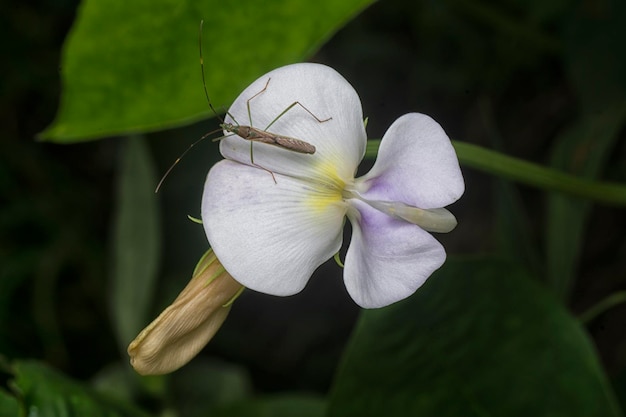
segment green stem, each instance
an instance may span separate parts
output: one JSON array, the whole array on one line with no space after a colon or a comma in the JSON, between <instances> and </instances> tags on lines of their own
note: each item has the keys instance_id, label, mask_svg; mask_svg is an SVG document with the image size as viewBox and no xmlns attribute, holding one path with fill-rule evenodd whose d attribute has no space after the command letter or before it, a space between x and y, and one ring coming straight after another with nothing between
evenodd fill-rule
<instances>
[{"instance_id":1,"label":"green stem","mask_svg":"<svg viewBox=\"0 0 626 417\"><path fill-rule=\"evenodd\" d=\"M592 181L571 175L533 163L502 154L476 145L457 141L452 141L460 162L462 165L500 177L546 190L561 192L573 196L592 200L609 205L620 206L626 206L626 184ZM370 140L367 145L366 158L375 158L381 140Z\"/></svg>"},{"instance_id":2,"label":"green stem","mask_svg":"<svg viewBox=\"0 0 626 417\"><path fill-rule=\"evenodd\" d=\"M579 320L584 324L588 324L594 319L601 314L610 309L622 303L626 302L626 291L622 291L613 294L607 297L592 307L587 310L579 316Z\"/></svg>"}]
</instances>

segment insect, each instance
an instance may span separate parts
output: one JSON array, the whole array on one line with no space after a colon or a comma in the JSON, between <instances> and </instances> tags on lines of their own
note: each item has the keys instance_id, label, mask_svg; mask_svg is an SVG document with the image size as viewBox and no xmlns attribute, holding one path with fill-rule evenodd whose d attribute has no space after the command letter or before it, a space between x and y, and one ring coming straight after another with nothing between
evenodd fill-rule
<instances>
[{"instance_id":1,"label":"insect","mask_svg":"<svg viewBox=\"0 0 626 417\"><path fill-rule=\"evenodd\" d=\"M275 184L276 182L273 172L259 165L254 162L253 147L253 142L258 142L276 146L291 151L304 154L314 154L316 150L315 146L302 140L291 137L270 132L268 129L285 114L296 106L299 106L306 111L316 120L321 123L331 120L332 117L322 120L299 102L295 101L284 110L262 130L251 126L240 125L231 113L226 112L237 124L223 122L219 125L223 130L238 136L246 140L250 141L250 160L252 165L265 170L271 174ZM264 88L248 99L246 103L249 121L252 126L250 102L255 98L266 91L271 80L269 77ZM206 88L206 84L204 84L206 97L212 110L217 114L211 105ZM224 136L214 139L215 142L229 136Z\"/></svg>"},{"instance_id":2,"label":"insect","mask_svg":"<svg viewBox=\"0 0 626 417\"><path fill-rule=\"evenodd\" d=\"M255 163L253 153L253 142L259 142L275 146L298 153L305 154L314 154L316 150L315 146L305 141L295 138L267 131L272 125L288 112L297 106L301 108L311 115L317 122L322 123L332 120L332 116L322 120L297 100L288 106L263 129L257 128L252 126L252 115L250 103L251 101L266 91L272 78L268 79L263 89L256 93L246 101L248 117L250 124L249 126L239 124L233 115L227 111L226 114L236 123L228 123L221 119L212 104L207 90L204 67L204 62L202 50L202 36L203 20L201 20L199 34L199 51L202 81L206 99L210 108L217 117L221 120L220 127L222 130L250 141L250 160L252 165L265 170L271 174L275 184L276 180L273 172ZM190 145L188 149L180 155L167 171L157 185L155 192L157 193L165 179L173 169L193 146L220 130L215 130L205 134L199 139ZM230 136L225 135L212 140L218 141Z\"/></svg>"}]
</instances>

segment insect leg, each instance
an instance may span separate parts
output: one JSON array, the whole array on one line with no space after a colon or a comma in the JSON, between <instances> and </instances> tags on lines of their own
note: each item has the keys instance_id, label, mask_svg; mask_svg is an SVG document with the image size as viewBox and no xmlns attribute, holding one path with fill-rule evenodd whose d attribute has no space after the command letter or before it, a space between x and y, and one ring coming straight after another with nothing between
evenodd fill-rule
<instances>
[{"instance_id":1,"label":"insect leg","mask_svg":"<svg viewBox=\"0 0 626 417\"><path fill-rule=\"evenodd\" d=\"M250 143L250 156L251 164L256 167L257 167L266 171L271 175L273 180L276 185L277 183L277 182L273 172L270 170L262 166L255 163L253 157L253 145L254 141L251 140Z\"/></svg>"},{"instance_id":2,"label":"insect leg","mask_svg":"<svg viewBox=\"0 0 626 417\"><path fill-rule=\"evenodd\" d=\"M252 96L248 99L246 104L247 106L247 110L249 118L249 122L250 126L254 127L254 125L252 121L251 114L250 101L252 100L261 94L266 91L270 81L272 80L269 77L263 89L258 92Z\"/></svg>"},{"instance_id":3,"label":"insect leg","mask_svg":"<svg viewBox=\"0 0 626 417\"><path fill-rule=\"evenodd\" d=\"M298 105L303 109L309 113L312 117L316 119L317 122L321 123L326 122L332 119L332 117L327 118L322 120L318 117L311 111L303 105L298 101L296 101L290 105L277 116L265 129L266 130L267 130L279 119L289 111L297 105Z\"/></svg>"}]
</instances>

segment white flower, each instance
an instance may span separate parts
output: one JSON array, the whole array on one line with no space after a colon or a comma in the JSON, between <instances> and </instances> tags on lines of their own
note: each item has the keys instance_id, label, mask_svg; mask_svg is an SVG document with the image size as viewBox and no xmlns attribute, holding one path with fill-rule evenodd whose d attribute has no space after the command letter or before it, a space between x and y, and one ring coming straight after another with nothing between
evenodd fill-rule
<instances>
[{"instance_id":1,"label":"white flower","mask_svg":"<svg viewBox=\"0 0 626 417\"><path fill-rule=\"evenodd\" d=\"M250 157L250 142L232 134L220 142L220 149L225 159L209 170L202 201L202 219L209 242L224 267L240 284L260 292L282 296L291 295L302 291L314 270L340 250L345 215L352 223L353 235L345 258L344 281L349 293L356 303L365 308L382 307L408 297L444 262L446 255L443 247L429 232L448 232L457 225L454 216L443 207L456 201L464 192L464 183L456 155L448 137L438 123L427 116L415 113L405 115L395 121L383 137L376 162L368 175L355 179L356 170L365 153L366 137L360 99L350 84L333 69L319 64L304 63L286 66L264 75L243 91L230 108L225 122L247 124L263 129L296 100L321 120L333 118L324 122L318 121L300 106L295 106L272 124L268 131L306 141L317 148L314 155L300 154L271 145L255 143L253 147L254 165ZM251 121L248 115L248 100L263 89L270 78L267 89L249 101Z\"/></svg>"}]
</instances>

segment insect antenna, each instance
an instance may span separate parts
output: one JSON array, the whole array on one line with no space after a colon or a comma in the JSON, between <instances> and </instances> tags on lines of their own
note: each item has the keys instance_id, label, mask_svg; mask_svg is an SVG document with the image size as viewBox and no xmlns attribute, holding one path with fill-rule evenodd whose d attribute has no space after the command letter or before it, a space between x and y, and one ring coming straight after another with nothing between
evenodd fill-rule
<instances>
[{"instance_id":1,"label":"insect antenna","mask_svg":"<svg viewBox=\"0 0 626 417\"><path fill-rule=\"evenodd\" d=\"M212 111L215 115L221 122L221 123L225 123L224 118L220 117L218 113L213 106L209 97L208 91L206 83L206 80L202 47L203 19L200 23L199 36L199 51L201 72L203 87L206 99L209 106ZM229 116L238 124L234 116L227 111L224 112Z\"/></svg>"},{"instance_id":2,"label":"insect antenna","mask_svg":"<svg viewBox=\"0 0 626 417\"><path fill-rule=\"evenodd\" d=\"M157 194L165 180L173 169L192 148L200 142L209 136L217 132L221 132L221 129L216 129L205 134L190 145L174 162L167 170L157 185L155 191Z\"/></svg>"},{"instance_id":3,"label":"insect antenna","mask_svg":"<svg viewBox=\"0 0 626 417\"><path fill-rule=\"evenodd\" d=\"M208 105L217 118L223 123L225 123L213 106L211 102L206 84L202 46L202 37L203 21L201 19L199 31L199 51L201 74L204 92ZM194 146L206 138L211 135L222 130L223 129L217 129L205 134L189 146L174 162L168 169L162 177L156 187L155 192L157 194L162 185L173 169ZM223 136L213 140L216 141L224 138ZM235 120L230 113L226 112L228 114Z\"/></svg>"},{"instance_id":4,"label":"insect antenna","mask_svg":"<svg viewBox=\"0 0 626 417\"><path fill-rule=\"evenodd\" d=\"M209 97L208 90L206 84L203 55L202 46L203 19L200 23L199 36L199 52L201 72L203 86L206 99L211 110L212 110L216 117L218 117L223 124L224 121L219 115L212 105L211 101Z\"/></svg>"}]
</instances>

